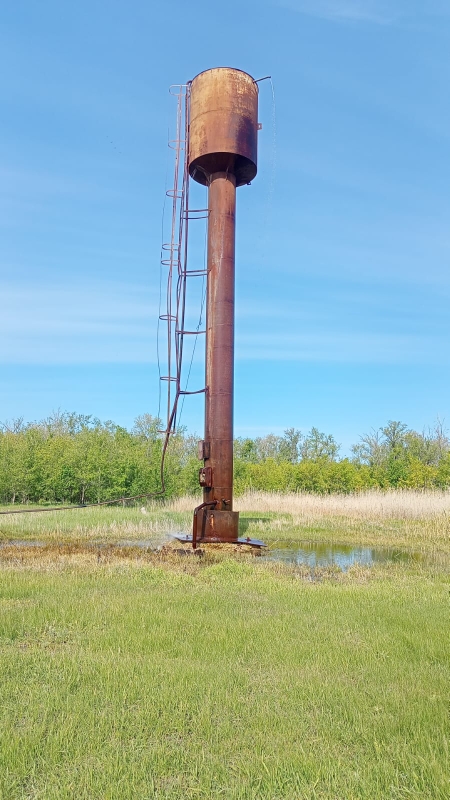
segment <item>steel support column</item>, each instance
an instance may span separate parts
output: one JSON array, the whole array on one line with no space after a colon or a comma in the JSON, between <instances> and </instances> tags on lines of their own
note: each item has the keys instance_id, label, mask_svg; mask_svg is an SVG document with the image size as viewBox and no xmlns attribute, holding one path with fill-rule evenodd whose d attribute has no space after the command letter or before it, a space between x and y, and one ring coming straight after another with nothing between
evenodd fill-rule
<instances>
[{"instance_id":1,"label":"steel support column","mask_svg":"<svg viewBox=\"0 0 450 800\"><path fill-rule=\"evenodd\" d=\"M215 172L210 176L208 196L207 293L206 332L206 373L205 440L208 444L209 453L204 462L206 467L211 469L211 487L204 487L204 502L216 501L215 509L207 512L207 518L213 516L212 530L208 530L207 535L219 534L225 538L237 538L238 514L229 514L233 509L233 399L234 377L234 317L235 295L235 234L236 178L231 172ZM221 516L220 511L228 513Z\"/></svg>"}]
</instances>

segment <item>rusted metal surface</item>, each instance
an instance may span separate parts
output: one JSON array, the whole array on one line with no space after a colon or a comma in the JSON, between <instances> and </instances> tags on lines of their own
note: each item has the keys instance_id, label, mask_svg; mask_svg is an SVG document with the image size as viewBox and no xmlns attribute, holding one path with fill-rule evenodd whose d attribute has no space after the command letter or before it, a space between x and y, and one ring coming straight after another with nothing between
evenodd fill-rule
<instances>
[{"instance_id":1,"label":"rusted metal surface","mask_svg":"<svg viewBox=\"0 0 450 800\"><path fill-rule=\"evenodd\" d=\"M239 545L245 544L260 548L267 546L263 541L249 537L238 538L238 531L239 513L228 511L217 511L215 501L210 502L204 502L194 509L193 530L192 535L187 534L177 534L173 537L182 542L187 542L191 543L194 550L200 543L218 543L222 542L231 543Z\"/></svg>"},{"instance_id":2,"label":"rusted metal surface","mask_svg":"<svg viewBox=\"0 0 450 800\"><path fill-rule=\"evenodd\" d=\"M204 512L203 529L203 539L206 541L218 541L231 542L237 540L239 533L239 512L228 510L219 510L215 507L213 508L206 508Z\"/></svg>"},{"instance_id":3,"label":"rusted metal surface","mask_svg":"<svg viewBox=\"0 0 450 800\"><path fill-rule=\"evenodd\" d=\"M210 503L204 502L194 509L192 539L185 537L182 539L178 536L174 538L186 541L192 541L193 549L196 549L198 541L201 539L204 532L204 512L207 507L215 508L215 503L214 501ZM200 520L200 531L199 528L199 518Z\"/></svg>"},{"instance_id":4,"label":"rusted metal surface","mask_svg":"<svg viewBox=\"0 0 450 800\"><path fill-rule=\"evenodd\" d=\"M240 545L249 545L260 549L266 546L263 541L249 537L238 537L239 517L239 512L217 510L217 504L215 500L208 502L204 502L197 506L194 510L192 535L186 534L175 534L174 538L183 543L191 543L194 551L200 543L218 543L222 542Z\"/></svg>"},{"instance_id":5,"label":"rusted metal surface","mask_svg":"<svg viewBox=\"0 0 450 800\"><path fill-rule=\"evenodd\" d=\"M210 443L203 440L202 440L198 442L198 456L199 460L204 460L210 457Z\"/></svg>"},{"instance_id":6,"label":"rusted metal surface","mask_svg":"<svg viewBox=\"0 0 450 800\"><path fill-rule=\"evenodd\" d=\"M211 176L208 195L209 207L207 262L206 360L205 441L209 443L209 456L204 460L205 468L211 468L212 475L211 486L204 485L204 502L215 501L217 511L231 512L233 507L233 399L234 377L234 310L235 288L235 218L236 190L234 176L220 171ZM231 530L229 521L220 527L228 530L227 539L237 538L237 517L235 517L235 530Z\"/></svg>"},{"instance_id":7,"label":"rusted metal surface","mask_svg":"<svg viewBox=\"0 0 450 800\"><path fill-rule=\"evenodd\" d=\"M199 482L201 487L208 488L212 488L212 467L204 467L199 470Z\"/></svg>"},{"instance_id":8,"label":"rusted metal surface","mask_svg":"<svg viewBox=\"0 0 450 800\"><path fill-rule=\"evenodd\" d=\"M202 537L200 532L199 536L191 534L186 534L181 533L173 535L175 539L183 543L191 543L195 551L197 546L207 543L217 544L218 543L224 542L228 544L241 545L247 545L256 548L261 549L267 546L262 540L249 537L240 537L236 539L226 540L215 537Z\"/></svg>"},{"instance_id":9,"label":"rusted metal surface","mask_svg":"<svg viewBox=\"0 0 450 800\"><path fill-rule=\"evenodd\" d=\"M257 169L257 112L258 88L252 77L243 71L220 67L199 74L190 85L188 169L191 176L197 181L208 186L207 290L206 311L206 351L205 436L200 451L205 466L199 473L204 502L194 514L193 547L197 540L238 542L239 514L233 511L233 418L235 295L235 233L236 187L248 182L255 177Z\"/></svg>"},{"instance_id":10,"label":"rusted metal surface","mask_svg":"<svg viewBox=\"0 0 450 800\"><path fill-rule=\"evenodd\" d=\"M201 73L194 78L190 86L189 173L197 182L207 185L212 174L218 172L232 173L235 177L237 186L249 183L257 174L258 87L253 78L245 72L229 68L216 68Z\"/></svg>"}]
</instances>

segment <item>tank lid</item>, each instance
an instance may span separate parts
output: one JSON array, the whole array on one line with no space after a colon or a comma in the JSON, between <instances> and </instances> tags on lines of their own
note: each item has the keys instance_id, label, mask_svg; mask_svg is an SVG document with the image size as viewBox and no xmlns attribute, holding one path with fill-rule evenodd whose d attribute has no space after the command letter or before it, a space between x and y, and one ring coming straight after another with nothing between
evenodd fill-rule
<instances>
[{"instance_id":1,"label":"tank lid","mask_svg":"<svg viewBox=\"0 0 450 800\"><path fill-rule=\"evenodd\" d=\"M196 75L187 83L191 83L199 76L211 71L227 70L235 72L239 72L249 77L255 85L258 90L259 90L258 84L255 80L250 74L243 70L234 67L222 66L220 67L215 67L207 69L202 71Z\"/></svg>"}]
</instances>

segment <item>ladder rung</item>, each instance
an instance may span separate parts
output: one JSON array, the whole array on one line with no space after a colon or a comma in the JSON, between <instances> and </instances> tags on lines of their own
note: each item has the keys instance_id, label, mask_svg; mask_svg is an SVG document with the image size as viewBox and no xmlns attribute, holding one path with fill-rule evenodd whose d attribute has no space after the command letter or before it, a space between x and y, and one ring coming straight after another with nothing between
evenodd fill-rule
<instances>
[{"instance_id":1,"label":"ladder rung","mask_svg":"<svg viewBox=\"0 0 450 800\"><path fill-rule=\"evenodd\" d=\"M169 148L175 150L185 150L185 140L179 140L173 139L175 140L170 140L168 143Z\"/></svg>"},{"instance_id":2,"label":"ladder rung","mask_svg":"<svg viewBox=\"0 0 450 800\"><path fill-rule=\"evenodd\" d=\"M183 335L190 335L205 334L206 330L191 331L187 330L178 330L174 331L178 334Z\"/></svg>"}]
</instances>

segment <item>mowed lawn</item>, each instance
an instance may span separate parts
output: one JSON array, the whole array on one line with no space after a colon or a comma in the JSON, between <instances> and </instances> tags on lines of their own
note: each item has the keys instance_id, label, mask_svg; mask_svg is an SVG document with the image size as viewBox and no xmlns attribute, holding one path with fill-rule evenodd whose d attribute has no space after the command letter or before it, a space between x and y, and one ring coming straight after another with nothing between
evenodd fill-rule
<instances>
[{"instance_id":1,"label":"mowed lawn","mask_svg":"<svg viewBox=\"0 0 450 800\"><path fill-rule=\"evenodd\" d=\"M23 798L53 800L111 800L155 798L291 798L375 799L449 798L449 585L444 571L396 569L370 573L356 571L343 579L313 580L288 569L230 556L214 564L187 557L177 565L120 562L37 568L5 567L0 574L0 795L3 800Z\"/></svg>"}]
</instances>

